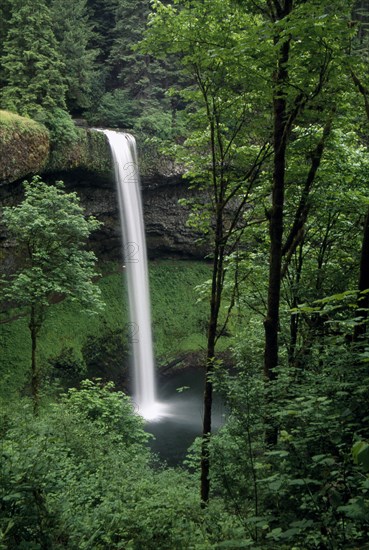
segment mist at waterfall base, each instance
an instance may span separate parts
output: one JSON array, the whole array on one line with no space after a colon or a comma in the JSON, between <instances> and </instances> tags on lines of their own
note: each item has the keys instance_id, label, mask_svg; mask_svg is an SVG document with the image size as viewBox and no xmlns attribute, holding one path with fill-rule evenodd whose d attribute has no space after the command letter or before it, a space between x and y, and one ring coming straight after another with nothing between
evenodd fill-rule
<instances>
[{"instance_id":1,"label":"mist at waterfall base","mask_svg":"<svg viewBox=\"0 0 369 550\"><path fill-rule=\"evenodd\" d=\"M150 297L148 279L148 267L136 144L134 137L129 134L115 131L98 129L107 136L111 150L117 188L123 246L124 265L127 279L130 321L127 327L132 348L134 388L132 399L137 412L147 421L147 430L157 438L151 442L152 449L160 455L170 465L178 464L185 456L187 449L201 432L202 422L202 401L205 373L200 369L188 369L166 376L161 380L160 393L157 393L152 338ZM213 424L214 430L223 423L221 402L214 397ZM178 392L179 386L184 391Z\"/></svg>"}]
</instances>

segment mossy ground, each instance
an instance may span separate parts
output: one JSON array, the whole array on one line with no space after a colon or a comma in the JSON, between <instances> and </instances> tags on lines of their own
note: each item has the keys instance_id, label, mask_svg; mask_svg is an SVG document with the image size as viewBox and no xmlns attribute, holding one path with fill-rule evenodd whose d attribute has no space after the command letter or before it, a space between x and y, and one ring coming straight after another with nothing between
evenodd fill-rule
<instances>
[{"instance_id":1,"label":"mossy ground","mask_svg":"<svg viewBox=\"0 0 369 550\"><path fill-rule=\"evenodd\" d=\"M204 348L206 343L205 329L208 306L206 302L197 303L198 295L194 288L209 278L210 270L209 265L200 262L163 260L150 262L150 281L152 304L152 318L155 356L158 365L162 365L185 351L196 351ZM90 316L80 311L79 305L66 301L50 306L39 339L39 360L44 366L51 359L56 357L65 349L72 349L76 357L81 356L83 347L88 338L100 338L104 335L119 330L128 322L127 299L122 281L123 277L114 263L103 267L104 275L99 283L106 306L103 313L97 316ZM0 370L1 382L0 397L7 397L26 387L30 366L30 339L25 316L14 321L0 324L1 358Z\"/></svg>"}]
</instances>

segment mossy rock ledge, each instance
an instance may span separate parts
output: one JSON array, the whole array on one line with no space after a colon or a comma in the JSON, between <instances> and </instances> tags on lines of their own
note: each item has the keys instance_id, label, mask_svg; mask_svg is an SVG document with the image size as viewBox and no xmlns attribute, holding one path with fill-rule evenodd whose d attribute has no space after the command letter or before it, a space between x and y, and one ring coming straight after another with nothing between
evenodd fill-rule
<instances>
[{"instance_id":1,"label":"mossy rock ledge","mask_svg":"<svg viewBox=\"0 0 369 550\"><path fill-rule=\"evenodd\" d=\"M37 173L43 171L49 159L50 147L49 134L46 128L42 125L28 118L22 117L6 111L0 111L0 183L9 183L29 174Z\"/></svg>"},{"instance_id":2,"label":"mossy rock ledge","mask_svg":"<svg viewBox=\"0 0 369 550\"><path fill-rule=\"evenodd\" d=\"M51 145L48 131L44 126L29 118L23 117L7 111L0 111L0 184L9 184L29 175L56 172L65 172L77 169L83 169L105 177L109 177L112 169L110 150L105 135L88 129L76 128L76 136L73 141Z\"/></svg>"},{"instance_id":3,"label":"mossy rock ledge","mask_svg":"<svg viewBox=\"0 0 369 550\"><path fill-rule=\"evenodd\" d=\"M112 173L112 163L109 145L106 136L101 132L83 128L76 128L76 139L71 142L56 144L51 150L48 162L44 171L51 173L61 173L80 169L93 173L97 176L106 177L110 178Z\"/></svg>"},{"instance_id":4,"label":"mossy rock ledge","mask_svg":"<svg viewBox=\"0 0 369 550\"><path fill-rule=\"evenodd\" d=\"M56 174L60 175L77 170L93 174L99 178L111 181L113 172L110 148L106 136L101 132L84 127L75 127L75 137L72 141L56 143L51 143L48 130L41 124L29 118L23 117L7 111L0 111L0 185L15 182L34 174ZM146 136L138 136L138 140L140 171L143 185L147 187L154 187L173 182L177 183L182 178L183 168L171 160L160 155L155 147L142 146Z\"/></svg>"}]
</instances>

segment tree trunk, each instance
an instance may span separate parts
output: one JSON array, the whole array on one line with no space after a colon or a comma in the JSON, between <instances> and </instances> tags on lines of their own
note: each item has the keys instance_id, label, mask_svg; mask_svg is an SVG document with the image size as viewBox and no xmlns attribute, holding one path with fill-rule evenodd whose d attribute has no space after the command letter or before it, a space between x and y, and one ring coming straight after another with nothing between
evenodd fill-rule
<instances>
[{"instance_id":1,"label":"tree trunk","mask_svg":"<svg viewBox=\"0 0 369 550\"><path fill-rule=\"evenodd\" d=\"M282 249L284 205L285 182L288 123L287 103L285 93L285 89L288 79L288 64L290 49L290 41L286 40L280 47L277 70L274 78L275 88L273 104L274 120L273 140L274 156L272 202L269 220L270 248L267 312L264 322L265 338L264 363L264 375L267 383L276 379L276 368L278 364L278 340L282 263ZM271 418L266 418L266 443L273 446L277 441L277 430ZM289 15L293 4L287 0L283 16ZM277 36L274 43L278 44L279 39Z\"/></svg>"},{"instance_id":2,"label":"tree trunk","mask_svg":"<svg viewBox=\"0 0 369 550\"><path fill-rule=\"evenodd\" d=\"M208 330L207 347L206 377L204 393L204 408L202 437L201 458L201 468L200 487L201 505L205 507L209 499L210 485L209 472L210 468L209 453L209 443L211 431L212 399L213 387L211 376L214 367L215 353L215 346L217 335L218 320L223 284L223 273L224 247L222 243L223 231L223 210L222 205L218 203L217 211L215 245L213 266L210 311Z\"/></svg>"},{"instance_id":3,"label":"tree trunk","mask_svg":"<svg viewBox=\"0 0 369 550\"><path fill-rule=\"evenodd\" d=\"M361 254L359 280L359 293L369 289L369 207L368 209L364 225L364 227ZM366 320L368 316L369 298L367 293L360 298L360 306L357 313L362 317L362 322L355 327L354 331L353 340L356 341L360 339L366 332ZM351 70L351 76L355 85L363 97L365 109L368 121L369 121L369 89L365 87L353 70Z\"/></svg>"},{"instance_id":4,"label":"tree trunk","mask_svg":"<svg viewBox=\"0 0 369 550\"><path fill-rule=\"evenodd\" d=\"M215 339L216 335L212 327L209 327L209 333L207 357L206 379L204 393L204 406L203 427L201 453L201 466L200 489L201 502L202 506L205 506L209 499L210 485L209 473L210 469L209 450L209 445L211 430L212 398L213 389L210 377L213 369L215 354Z\"/></svg>"},{"instance_id":5,"label":"tree trunk","mask_svg":"<svg viewBox=\"0 0 369 550\"><path fill-rule=\"evenodd\" d=\"M367 330L367 325L366 321L368 316L369 300L369 293L361 294L365 291L369 289L369 207L365 219L361 252L360 268L358 289L360 293L358 298L359 304L357 312L357 316L361 318L360 323L355 326L353 339L356 341L360 340L365 334Z\"/></svg>"},{"instance_id":6,"label":"tree trunk","mask_svg":"<svg viewBox=\"0 0 369 550\"><path fill-rule=\"evenodd\" d=\"M37 321L36 312L35 306L31 306L31 313L29 327L31 334L31 389L33 401L33 410L35 415L37 416L39 412L39 375L37 363L37 337L39 329L39 325Z\"/></svg>"},{"instance_id":7,"label":"tree trunk","mask_svg":"<svg viewBox=\"0 0 369 550\"><path fill-rule=\"evenodd\" d=\"M270 248L269 278L268 287L267 315L264 322L265 334L264 373L266 380L273 380L275 376L275 369L278 363L278 336L279 314L281 279L282 251L284 204L287 137L287 106L284 88L288 79L287 65L289 58L290 42L285 40L280 49L277 69L275 77L275 91L273 104L274 118L273 144L274 152L272 203L269 220ZM289 11L284 16L288 15Z\"/></svg>"},{"instance_id":8,"label":"tree trunk","mask_svg":"<svg viewBox=\"0 0 369 550\"><path fill-rule=\"evenodd\" d=\"M299 314L295 313L290 315L290 341L288 351L288 362L290 367L297 367L296 357L296 353L297 343L299 331L300 319ZM294 288L293 293L293 297L291 305L293 309L297 308L299 304L299 290L301 278L303 262L303 245L304 243L302 239L299 246L296 269L295 279L293 284Z\"/></svg>"}]
</instances>

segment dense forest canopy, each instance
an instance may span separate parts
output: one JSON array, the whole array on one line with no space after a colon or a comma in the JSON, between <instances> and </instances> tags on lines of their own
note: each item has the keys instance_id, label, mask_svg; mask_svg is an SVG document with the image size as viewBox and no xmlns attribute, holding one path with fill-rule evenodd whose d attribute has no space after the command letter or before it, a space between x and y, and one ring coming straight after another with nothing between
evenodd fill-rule
<instances>
[{"instance_id":1,"label":"dense forest canopy","mask_svg":"<svg viewBox=\"0 0 369 550\"><path fill-rule=\"evenodd\" d=\"M181 165L187 187L200 191L182 200L192 207L188 223L198 231L209 249L207 271L188 304L188 313L177 310L176 320L184 329L187 317L206 329L206 352L197 345L206 373L203 432L190 449L184 465L171 470L150 453L142 420L133 412L128 398L109 383L85 379L87 359L93 357L95 376L107 356L107 376L121 333L110 331L110 339L85 337L83 354L69 347L40 370L36 366L36 343L43 338L54 282L63 295L100 296L92 283L94 255L83 250L89 231L99 226L95 219L85 219L74 194L64 195L62 183L50 187L35 177L35 209L25 225L17 216L28 212L31 184L26 184L26 200L18 207L4 208L4 222L28 259L34 287L26 283L23 270L1 286L12 307L29 308L32 343L31 395L23 388L11 397L1 392L2 467L0 481L0 548L90 548L181 549L229 548L322 550L369 548L368 310L369 302L369 6L365 0L70 0L2 0L0 11L0 108L38 121L49 129L52 145L60 141L67 146L78 138L74 119L85 119L88 124L131 130L143 144ZM75 212L75 232L66 233L77 246L70 269L86 274L85 288L79 288L61 257L69 251L47 236L56 211L56 224ZM226 423L216 434L212 433L212 404L214 390L223 396L228 408ZM48 373L54 364L67 372L62 393ZM168 267L158 286L170 290L174 276ZM31 248L35 221L41 236L40 248ZM202 321L191 315L197 307L205 314Z\"/></svg>"},{"instance_id":2,"label":"dense forest canopy","mask_svg":"<svg viewBox=\"0 0 369 550\"><path fill-rule=\"evenodd\" d=\"M150 0L137 2L120 0L104 2L79 0L75 2L14 2L6 0L1 5L1 57L2 107L24 114L36 116L53 130L57 127L67 126L71 116L85 116L90 123L119 127L136 127L150 134L165 133L172 100L165 98L165 93L170 85L175 82L173 66L138 52L135 46L142 39L150 9Z\"/></svg>"}]
</instances>

